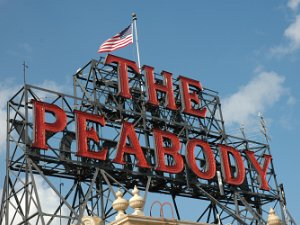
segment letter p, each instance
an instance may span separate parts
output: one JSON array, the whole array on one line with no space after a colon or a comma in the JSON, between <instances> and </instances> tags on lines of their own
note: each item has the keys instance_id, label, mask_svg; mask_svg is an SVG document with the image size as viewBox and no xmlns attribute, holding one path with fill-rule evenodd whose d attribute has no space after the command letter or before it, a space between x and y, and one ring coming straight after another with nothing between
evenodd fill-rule
<instances>
[{"instance_id":1,"label":"letter p","mask_svg":"<svg viewBox=\"0 0 300 225\"><path fill-rule=\"evenodd\" d=\"M34 139L33 142L32 147L46 150L50 147L46 144L46 134L47 132L51 132L55 133L63 130L66 126L67 122L67 118L65 112L59 107L53 104L46 103L34 100L32 100L34 111L34 124L33 135ZM55 122L51 123L49 123L45 122L45 118L46 112L50 113L51 114L56 118Z\"/></svg>"}]
</instances>

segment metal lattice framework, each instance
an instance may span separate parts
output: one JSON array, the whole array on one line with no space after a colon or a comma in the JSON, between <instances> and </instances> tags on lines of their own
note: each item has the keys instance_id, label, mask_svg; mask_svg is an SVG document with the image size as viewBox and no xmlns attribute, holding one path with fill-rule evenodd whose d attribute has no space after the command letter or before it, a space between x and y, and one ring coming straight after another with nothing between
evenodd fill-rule
<instances>
[{"instance_id":1,"label":"metal lattice framework","mask_svg":"<svg viewBox=\"0 0 300 225\"><path fill-rule=\"evenodd\" d=\"M107 224L115 213L112 207L117 187L123 189L126 197L133 194L129 191L135 184L147 195L157 199L157 194L165 194L172 199L177 219L184 219L182 200L198 201L202 206L189 212L194 221L225 224L266 224L268 209L272 207L282 214L282 218L287 217L284 199L277 183L273 163L268 167L267 178L271 191L259 190L258 174L245 156L246 177L243 185L238 187L226 184L221 181L220 153L216 145L223 144L234 147L242 153L247 149L253 150L259 162L263 163L263 154L271 155L269 144L248 140L245 136L237 137L226 134L222 116L220 100L216 92L206 89L198 93L202 101L201 106L193 107L207 107L207 118L200 118L164 108L164 93L158 93L160 107L154 107L148 104L146 94L143 88L145 81L144 75L135 73L129 69L129 81L133 98L128 100L118 96L118 69L116 64L104 65L102 59L98 61L92 60L74 75L74 96L30 85L26 85L9 100L7 107L7 140L6 177L3 192L0 220L0 225L19 224L78 224L83 215L99 215ZM218 170L216 178L209 181L200 179L186 166L181 174L172 174L154 171L155 161L152 128L157 128L177 134L182 144L181 155L185 155L185 145L189 139L195 138L207 141L214 152ZM57 105L66 111L68 121L65 131L58 133L47 133L48 150L31 149L34 125L32 99ZM74 109L104 116L106 121L105 128L91 122L88 127L94 127L100 138L100 145L89 141L90 150L98 151L104 146L109 148L109 155L106 161L82 158L76 156ZM125 154L126 165L112 163L121 129L121 125L124 120L133 124L147 161L153 168L145 169L137 167L135 156ZM176 104L180 108L180 97L178 80L173 80ZM197 148L197 160L200 168L206 167L202 150ZM40 184L47 192L48 197L57 200L55 206L49 208ZM161 74L155 74L156 82L162 82ZM168 157L166 162L172 165L172 157ZM296 224L290 216L289 224ZM47 115L47 121L53 119L51 115Z\"/></svg>"}]
</instances>

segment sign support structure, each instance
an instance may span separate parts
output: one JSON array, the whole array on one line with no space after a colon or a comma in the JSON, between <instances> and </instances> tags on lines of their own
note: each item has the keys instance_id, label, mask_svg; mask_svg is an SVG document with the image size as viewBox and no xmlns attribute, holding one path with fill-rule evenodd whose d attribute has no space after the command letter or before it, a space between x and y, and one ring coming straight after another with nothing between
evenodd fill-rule
<instances>
[{"instance_id":1,"label":"sign support structure","mask_svg":"<svg viewBox=\"0 0 300 225\"><path fill-rule=\"evenodd\" d=\"M128 200L132 195L131 190L136 185L148 199L168 198L174 205L177 219L219 224L265 224L270 206L279 212L285 208L282 192L277 184L275 169L272 163L268 166L266 176L270 190L262 190L254 167L243 153L250 148L259 164L264 165L265 155L271 155L268 143L231 135L225 132L220 100L217 92L204 88L200 91L192 89L201 100L201 108L208 110L204 119L165 107L166 94L159 90L156 96L159 100L158 106L153 106L147 102L145 90L140 87L146 83L145 75L136 72L131 69L127 69L131 98L124 98L118 95L119 89L118 65L114 62L106 63L101 59L90 61L73 75L74 95L62 93L28 84L24 85L7 103L7 139L6 174L0 211L0 225L23 224L49 225L54 224L78 224L83 215L100 216L105 225L113 220L115 213L112 207L116 191L120 188ZM180 141L179 153L184 156L186 143L192 139L199 139L210 144L216 162L216 170L220 175L208 180L197 177L186 163L180 173L171 173L156 170L154 129L173 133ZM66 126L61 132L46 132L47 150L33 147L35 124L34 101L41 102L58 107L66 114L67 121ZM104 160L78 156L77 145L76 118L74 114L75 109L88 114L102 116L105 120L105 126L87 120L86 127L96 132L100 139L98 143L88 138L87 143L89 150L97 154L103 149L108 149L108 157ZM245 178L242 184L237 186L225 182L219 145L225 145L236 149L242 155L245 168ZM151 168L140 168L134 154L125 153L123 157L125 164L115 163L122 126L124 122L132 124L144 157ZM199 169L204 171L207 166L205 152L197 147L194 152L194 158ZM174 99L177 106L181 104L180 85L178 79L172 78L174 90ZM189 218L185 218L185 212L187 199L190 205L197 205L188 213ZM230 155L231 169L233 175L239 169ZM172 167L175 162L171 156L166 156L165 165ZM162 84L164 79L163 75L154 73L157 84ZM166 137L163 141L163 148L167 149L173 147ZM45 118L47 122L55 120L52 114L46 112ZM294 220L283 221L284 224L296 224ZM127 139L126 145L129 149L133 145ZM63 190L61 185L63 180Z\"/></svg>"}]
</instances>

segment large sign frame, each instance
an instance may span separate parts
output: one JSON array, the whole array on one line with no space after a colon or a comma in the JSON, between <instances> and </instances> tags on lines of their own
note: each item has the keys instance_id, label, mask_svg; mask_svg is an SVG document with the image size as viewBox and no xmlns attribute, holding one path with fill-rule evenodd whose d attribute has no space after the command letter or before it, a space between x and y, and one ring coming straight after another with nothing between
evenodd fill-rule
<instances>
[{"instance_id":1,"label":"large sign frame","mask_svg":"<svg viewBox=\"0 0 300 225\"><path fill-rule=\"evenodd\" d=\"M111 221L111 203L116 187L120 187L130 194L129 189L136 185L147 193L161 193L169 195L173 202L178 220L182 218L178 197L204 200L208 205L200 212L196 213L195 221L248 224L266 222L266 213L270 207L279 207L282 212L284 200L277 183L269 146L264 143L230 135L225 132L220 100L217 93L202 86L201 82L182 76L176 76L169 72L156 73L152 66L144 66L141 74L135 62L111 55L98 61L92 60L74 75L74 96L29 85L25 85L8 103L7 173L5 186L6 190L1 212L7 220L5 225L10 224L9 205L20 204L25 201L26 208L23 213L17 206L17 213L29 221L38 220L48 224L58 218L63 218L70 224L77 221L85 214L101 216L104 221ZM38 198L35 182L35 174L41 176L61 200L61 204L50 214L44 212ZM65 188L69 190L65 193L61 193L61 181L58 186L57 179L64 179ZM57 214L63 207L67 207L69 211L68 217ZM36 216L30 211L31 202L36 202ZM24 198L20 199L18 192L24 192ZM22 179L23 176L25 180L22 185L18 184Z\"/></svg>"}]
</instances>

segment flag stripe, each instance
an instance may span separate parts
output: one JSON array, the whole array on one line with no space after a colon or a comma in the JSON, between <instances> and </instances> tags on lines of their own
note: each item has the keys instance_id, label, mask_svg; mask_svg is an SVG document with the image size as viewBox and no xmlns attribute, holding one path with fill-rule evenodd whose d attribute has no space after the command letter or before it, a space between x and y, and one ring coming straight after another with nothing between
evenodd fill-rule
<instances>
[{"instance_id":1,"label":"flag stripe","mask_svg":"<svg viewBox=\"0 0 300 225\"><path fill-rule=\"evenodd\" d=\"M103 45L106 43L114 43L121 42L125 40L132 40L132 35L130 35L124 38L125 39L115 38L109 39L102 44Z\"/></svg>"},{"instance_id":2,"label":"flag stripe","mask_svg":"<svg viewBox=\"0 0 300 225\"><path fill-rule=\"evenodd\" d=\"M132 42L132 37L128 37L130 38L127 38L123 40L111 41L107 41L101 45L101 47L106 46L111 46L121 44L125 42Z\"/></svg>"},{"instance_id":3,"label":"flag stripe","mask_svg":"<svg viewBox=\"0 0 300 225\"><path fill-rule=\"evenodd\" d=\"M132 26L133 25L129 25L127 28L122 31L111 38L105 41L99 48L98 53L106 52L110 52L126 46L132 43L133 43Z\"/></svg>"},{"instance_id":4,"label":"flag stripe","mask_svg":"<svg viewBox=\"0 0 300 225\"><path fill-rule=\"evenodd\" d=\"M113 48L118 46L122 46L124 44L128 44L132 43L131 40L126 40L128 41L120 42L116 43L108 44L101 45L101 48L109 48L109 47Z\"/></svg>"},{"instance_id":5,"label":"flag stripe","mask_svg":"<svg viewBox=\"0 0 300 225\"><path fill-rule=\"evenodd\" d=\"M101 49L101 52L110 52L118 49L126 46L130 44L131 43L126 43L128 44L124 44L121 46L114 47L104 48Z\"/></svg>"},{"instance_id":6,"label":"flag stripe","mask_svg":"<svg viewBox=\"0 0 300 225\"><path fill-rule=\"evenodd\" d=\"M127 46L127 45L131 43L126 43L128 44L124 44L120 46L111 47L107 48L103 48L101 51L103 52L108 51L113 51L120 48Z\"/></svg>"},{"instance_id":7,"label":"flag stripe","mask_svg":"<svg viewBox=\"0 0 300 225\"><path fill-rule=\"evenodd\" d=\"M99 53L104 52L110 52L126 46L132 43L133 42L127 42L129 43L118 44L120 45L107 46L103 46L102 45L101 50L98 51Z\"/></svg>"},{"instance_id":8,"label":"flag stripe","mask_svg":"<svg viewBox=\"0 0 300 225\"><path fill-rule=\"evenodd\" d=\"M109 47L104 47L100 50L103 52L108 51L112 51L126 46L130 44L131 43L127 43L119 46Z\"/></svg>"}]
</instances>

